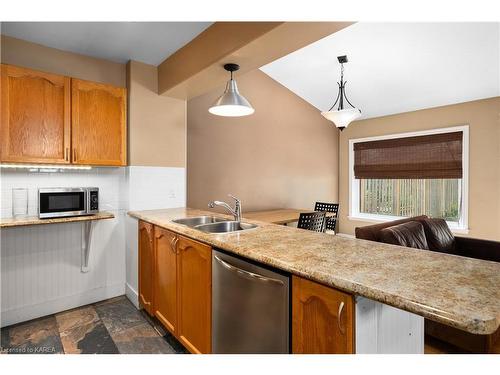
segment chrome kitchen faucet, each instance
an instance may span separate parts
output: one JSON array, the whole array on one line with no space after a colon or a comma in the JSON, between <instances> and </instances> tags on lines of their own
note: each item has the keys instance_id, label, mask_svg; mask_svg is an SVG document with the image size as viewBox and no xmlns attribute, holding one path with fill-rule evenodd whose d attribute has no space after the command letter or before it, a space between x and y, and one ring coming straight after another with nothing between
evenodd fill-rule
<instances>
[{"instance_id":1,"label":"chrome kitchen faucet","mask_svg":"<svg viewBox=\"0 0 500 375\"><path fill-rule=\"evenodd\" d=\"M207 204L209 208L214 208L215 206L219 206L224 208L230 212L234 217L234 220L240 222L241 220L241 200L234 196L230 194L227 195L235 200L235 208L233 209L228 203L221 201L211 201Z\"/></svg>"}]
</instances>

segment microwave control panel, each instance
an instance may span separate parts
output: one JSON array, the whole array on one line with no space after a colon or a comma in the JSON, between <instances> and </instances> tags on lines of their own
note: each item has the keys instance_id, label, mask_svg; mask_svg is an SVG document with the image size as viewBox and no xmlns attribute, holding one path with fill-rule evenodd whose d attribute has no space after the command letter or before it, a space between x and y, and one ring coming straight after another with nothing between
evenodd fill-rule
<instances>
[{"instance_id":1,"label":"microwave control panel","mask_svg":"<svg viewBox=\"0 0 500 375\"><path fill-rule=\"evenodd\" d=\"M99 203L98 194L98 190L89 190L88 195L89 193L89 211L91 212L100 210L99 209Z\"/></svg>"}]
</instances>

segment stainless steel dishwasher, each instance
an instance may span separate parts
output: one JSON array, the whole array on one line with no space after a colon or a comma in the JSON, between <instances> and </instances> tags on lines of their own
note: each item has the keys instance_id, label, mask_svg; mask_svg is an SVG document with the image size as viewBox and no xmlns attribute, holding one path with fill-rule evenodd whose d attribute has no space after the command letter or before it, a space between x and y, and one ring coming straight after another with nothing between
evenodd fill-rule
<instances>
[{"instance_id":1,"label":"stainless steel dishwasher","mask_svg":"<svg viewBox=\"0 0 500 375\"><path fill-rule=\"evenodd\" d=\"M214 250L212 254L212 353L289 353L289 317L290 313L289 302L289 276L265 268L220 251Z\"/></svg>"}]
</instances>

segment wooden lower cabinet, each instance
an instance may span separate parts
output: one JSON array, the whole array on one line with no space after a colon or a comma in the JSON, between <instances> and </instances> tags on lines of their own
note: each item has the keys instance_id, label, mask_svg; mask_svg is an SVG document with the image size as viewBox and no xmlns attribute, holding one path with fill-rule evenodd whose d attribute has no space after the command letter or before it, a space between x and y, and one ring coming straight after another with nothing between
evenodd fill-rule
<instances>
[{"instance_id":1,"label":"wooden lower cabinet","mask_svg":"<svg viewBox=\"0 0 500 375\"><path fill-rule=\"evenodd\" d=\"M355 352L354 339L354 296L306 279L296 276L292 276L292 353L297 354L349 354Z\"/></svg>"},{"instance_id":2,"label":"wooden lower cabinet","mask_svg":"<svg viewBox=\"0 0 500 375\"><path fill-rule=\"evenodd\" d=\"M153 291L154 269L154 256L153 225L143 221L139 221L138 245L139 249L139 302L140 306L146 310L149 314L153 315Z\"/></svg>"},{"instance_id":3,"label":"wooden lower cabinet","mask_svg":"<svg viewBox=\"0 0 500 375\"><path fill-rule=\"evenodd\" d=\"M165 328L169 331L192 353L211 353L211 269L212 250L210 246L174 233L140 220L139 225L139 303L148 313L155 316ZM292 353L319 354L343 354L354 353L354 296L300 277L292 276Z\"/></svg>"},{"instance_id":4,"label":"wooden lower cabinet","mask_svg":"<svg viewBox=\"0 0 500 375\"><path fill-rule=\"evenodd\" d=\"M177 332L177 274L177 257L176 242L179 240L176 234L162 228L155 226L154 231L155 264L154 293L154 314L167 330L175 335Z\"/></svg>"},{"instance_id":5,"label":"wooden lower cabinet","mask_svg":"<svg viewBox=\"0 0 500 375\"><path fill-rule=\"evenodd\" d=\"M211 353L211 247L205 244L180 236L177 244L178 254L177 262L178 306L178 337L182 344L193 353Z\"/></svg>"},{"instance_id":6,"label":"wooden lower cabinet","mask_svg":"<svg viewBox=\"0 0 500 375\"><path fill-rule=\"evenodd\" d=\"M156 317L161 324L169 331L192 353L211 353L211 247L207 245L176 234L170 231L140 220L139 225L139 303L148 313Z\"/></svg>"}]
</instances>

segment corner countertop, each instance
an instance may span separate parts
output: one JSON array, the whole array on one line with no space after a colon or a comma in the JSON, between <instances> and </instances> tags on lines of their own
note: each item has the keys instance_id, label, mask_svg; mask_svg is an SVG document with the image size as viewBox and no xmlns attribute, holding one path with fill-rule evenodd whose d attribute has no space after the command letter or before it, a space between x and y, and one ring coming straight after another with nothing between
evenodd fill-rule
<instances>
[{"instance_id":1,"label":"corner countertop","mask_svg":"<svg viewBox=\"0 0 500 375\"><path fill-rule=\"evenodd\" d=\"M69 217L51 218L41 219L37 216L26 217L18 218L6 218L0 219L0 228L36 225L53 224L73 222L92 221L96 220L111 219L115 217L114 214L107 212L101 212L91 215Z\"/></svg>"},{"instance_id":2,"label":"corner countertop","mask_svg":"<svg viewBox=\"0 0 500 375\"><path fill-rule=\"evenodd\" d=\"M426 318L476 334L490 334L496 331L500 324L500 263L481 260L337 236L251 220L243 221L258 224L257 228L239 232L219 234L209 234L172 222L173 219L214 214L210 212L186 208L128 212L130 216L149 222L177 233L242 256L359 296L363 296L422 316Z\"/></svg>"}]
</instances>

